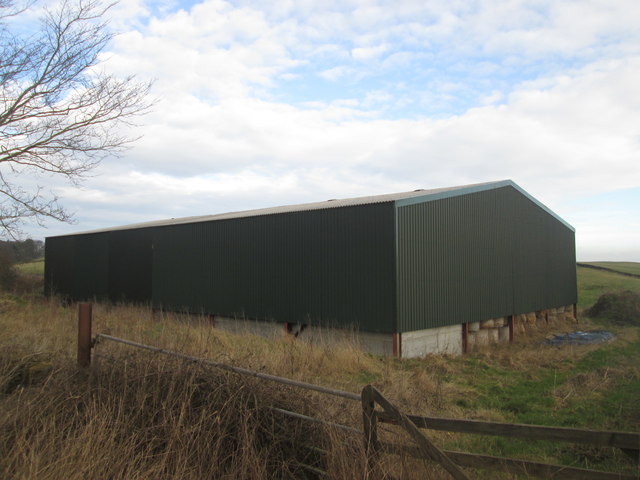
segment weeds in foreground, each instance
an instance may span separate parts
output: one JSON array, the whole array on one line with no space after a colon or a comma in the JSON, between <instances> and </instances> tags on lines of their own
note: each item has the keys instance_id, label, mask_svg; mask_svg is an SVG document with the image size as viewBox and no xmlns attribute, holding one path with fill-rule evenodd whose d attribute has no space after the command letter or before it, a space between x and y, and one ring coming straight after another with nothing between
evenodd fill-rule
<instances>
[{"instance_id":1,"label":"weeds in foreground","mask_svg":"<svg viewBox=\"0 0 640 480\"><path fill-rule=\"evenodd\" d=\"M359 405L252 382L156 357L132 355L131 350L112 344L99 345L97 363L90 373L80 373L74 368L77 310L50 300L5 296L0 299L0 478L46 479L69 478L314 478L314 471L300 464L327 469L332 478L368 478L361 443L342 434L281 418L267 407L276 406L361 428ZM370 382L406 413L635 431L640 427L636 400L639 393L637 327L615 327L618 337L613 343L583 347L542 347L540 341L551 332L541 329L517 336L515 344L502 344L462 357L436 356L407 360L371 356L348 344L322 346L293 341L284 337L265 338L227 333L210 327L206 320L155 314L145 307L94 305L94 330L234 365L355 392ZM443 448L467 450L629 472L632 462L609 450L594 451L569 445L551 445L428 431L430 438ZM421 462L401 457L385 457L381 467L400 478L409 479L438 474ZM400 440L396 427L383 426L381 434L390 440ZM576 327L570 324L554 326L563 330ZM491 473L480 474L480 478L499 478ZM579 329L591 328L582 319Z\"/></svg>"},{"instance_id":2,"label":"weeds in foreground","mask_svg":"<svg viewBox=\"0 0 640 480\"><path fill-rule=\"evenodd\" d=\"M305 412L307 405L304 397L274 385L169 359L136 354L122 358L102 360L100 368L80 372L71 365L54 366L40 379L21 380L19 386L5 381L18 371L4 358L3 407L0 416L0 478L74 479L89 478L202 479L225 478L233 479L318 478L313 469L330 469L332 478L367 478L366 463L357 442L351 446L348 465L331 446L336 435L315 424L284 416L271 408L276 407Z\"/></svg>"}]
</instances>

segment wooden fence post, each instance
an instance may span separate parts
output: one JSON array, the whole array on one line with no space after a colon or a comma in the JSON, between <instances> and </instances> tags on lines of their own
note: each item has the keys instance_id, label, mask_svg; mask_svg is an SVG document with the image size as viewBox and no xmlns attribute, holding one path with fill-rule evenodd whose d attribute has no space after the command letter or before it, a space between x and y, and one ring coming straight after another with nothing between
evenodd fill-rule
<instances>
[{"instance_id":1,"label":"wooden fence post","mask_svg":"<svg viewBox=\"0 0 640 480\"><path fill-rule=\"evenodd\" d=\"M370 394L373 398L374 402L380 405L387 414L396 421L398 425L405 429L417 444L418 448L426 459L428 458L438 463L456 480L469 480L468 476L425 436L411 420L407 416L403 414L392 404L377 390L370 385L365 388L370 388ZM364 389L363 391L363 400L364 398Z\"/></svg>"},{"instance_id":2,"label":"wooden fence post","mask_svg":"<svg viewBox=\"0 0 640 480\"><path fill-rule=\"evenodd\" d=\"M77 361L79 367L89 367L91 363L91 355L92 341L91 337L92 333L92 303L80 303L78 306L78 338Z\"/></svg>"},{"instance_id":3,"label":"wooden fence post","mask_svg":"<svg viewBox=\"0 0 640 480\"><path fill-rule=\"evenodd\" d=\"M372 385L366 385L361 392L361 400L363 412L364 439L365 441L365 450L369 463L370 468L373 467L379 448L379 443L377 435L377 417L375 412L374 391Z\"/></svg>"}]
</instances>

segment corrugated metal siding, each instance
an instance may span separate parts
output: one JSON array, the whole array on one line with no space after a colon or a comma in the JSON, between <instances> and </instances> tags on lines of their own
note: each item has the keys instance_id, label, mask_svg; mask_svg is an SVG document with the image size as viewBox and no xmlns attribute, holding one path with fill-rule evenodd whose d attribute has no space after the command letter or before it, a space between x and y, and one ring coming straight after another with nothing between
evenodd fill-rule
<instances>
[{"instance_id":1,"label":"corrugated metal siding","mask_svg":"<svg viewBox=\"0 0 640 480\"><path fill-rule=\"evenodd\" d=\"M574 303L576 299L574 232L510 186L497 189L402 207L398 208L398 331L409 331L480 320Z\"/></svg>"},{"instance_id":2,"label":"corrugated metal siding","mask_svg":"<svg viewBox=\"0 0 640 480\"><path fill-rule=\"evenodd\" d=\"M74 252L75 236L64 236L62 237L53 237L45 239L45 295L52 295L72 296L75 289L75 256Z\"/></svg>"},{"instance_id":3,"label":"corrugated metal siding","mask_svg":"<svg viewBox=\"0 0 640 480\"><path fill-rule=\"evenodd\" d=\"M156 307L252 318L272 318L279 321L319 324L330 326L357 326L367 331L393 332L394 328L395 299L394 276L394 210L393 203L299 212L171 226L157 229L154 235L153 302Z\"/></svg>"},{"instance_id":4,"label":"corrugated metal siding","mask_svg":"<svg viewBox=\"0 0 640 480\"><path fill-rule=\"evenodd\" d=\"M48 238L46 242L46 292L64 294L76 300L107 297L114 301L148 302L167 309L343 327L354 326L370 332L412 331L571 304L576 302L575 242L573 230L516 186L500 186L437 199L411 197L410 203L390 202L307 211L290 211L259 216L246 216L149 228L127 229Z\"/></svg>"},{"instance_id":5,"label":"corrugated metal siding","mask_svg":"<svg viewBox=\"0 0 640 480\"><path fill-rule=\"evenodd\" d=\"M115 302L126 301L140 303L150 303L152 295L152 229L138 229L108 232L109 249L108 266L108 283L109 299Z\"/></svg>"},{"instance_id":6,"label":"corrugated metal siding","mask_svg":"<svg viewBox=\"0 0 640 480\"><path fill-rule=\"evenodd\" d=\"M77 301L94 299L120 301L151 302L151 230L123 231L46 238L45 247L45 293L64 296Z\"/></svg>"},{"instance_id":7,"label":"corrugated metal siding","mask_svg":"<svg viewBox=\"0 0 640 480\"><path fill-rule=\"evenodd\" d=\"M526 197L511 194L509 199L516 216L514 222L516 226L513 233L515 247L514 254L514 313L522 313L577 303L576 255L575 257L575 232L561 224L538 208Z\"/></svg>"},{"instance_id":8,"label":"corrugated metal siding","mask_svg":"<svg viewBox=\"0 0 640 480\"><path fill-rule=\"evenodd\" d=\"M79 236L75 237L75 292L73 296L76 300L103 299L108 299L108 234L92 234Z\"/></svg>"},{"instance_id":9,"label":"corrugated metal siding","mask_svg":"<svg viewBox=\"0 0 640 480\"><path fill-rule=\"evenodd\" d=\"M108 234L90 234L47 238L45 245L45 290L48 294L52 293L68 297L73 300L106 299L108 295Z\"/></svg>"}]
</instances>

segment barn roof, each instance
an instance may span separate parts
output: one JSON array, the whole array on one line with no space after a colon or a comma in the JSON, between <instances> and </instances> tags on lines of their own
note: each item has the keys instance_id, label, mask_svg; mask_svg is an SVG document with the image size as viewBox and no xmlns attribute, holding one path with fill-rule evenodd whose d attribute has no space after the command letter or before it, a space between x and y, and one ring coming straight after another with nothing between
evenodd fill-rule
<instances>
[{"instance_id":1,"label":"barn roof","mask_svg":"<svg viewBox=\"0 0 640 480\"><path fill-rule=\"evenodd\" d=\"M433 189L419 189L413 191L343 199L332 199L320 202L280 206L210 215L194 216L153 221L79 232L75 234L89 234L123 230L157 227L251 217L296 212L319 210L352 206L393 202L399 207L494 189L509 186L513 187L573 231L575 229L556 214L525 191L511 180L498 181Z\"/></svg>"}]
</instances>

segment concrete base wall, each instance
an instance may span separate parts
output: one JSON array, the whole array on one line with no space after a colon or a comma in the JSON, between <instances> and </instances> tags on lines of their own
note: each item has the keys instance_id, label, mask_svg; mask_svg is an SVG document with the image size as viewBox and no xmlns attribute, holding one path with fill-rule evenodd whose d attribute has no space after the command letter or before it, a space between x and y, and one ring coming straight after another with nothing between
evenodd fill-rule
<instances>
[{"instance_id":1,"label":"concrete base wall","mask_svg":"<svg viewBox=\"0 0 640 480\"><path fill-rule=\"evenodd\" d=\"M394 334L363 332L352 329L336 329L310 326L292 325L288 332L286 324L267 321L228 318L216 316L213 321L214 326L223 330L239 334L248 333L262 336L268 338L276 338L286 335L295 335L298 340L325 346L340 344L352 345L372 354L390 356L394 355Z\"/></svg>"},{"instance_id":2,"label":"concrete base wall","mask_svg":"<svg viewBox=\"0 0 640 480\"><path fill-rule=\"evenodd\" d=\"M393 334L375 333L344 329L337 329L314 327L308 327L299 334L297 338L314 344L328 346L343 343L356 346L364 351L377 355L391 356L394 355L393 338Z\"/></svg>"},{"instance_id":3,"label":"concrete base wall","mask_svg":"<svg viewBox=\"0 0 640 480\"><path fill-rule=\"evenodd\" d=\"M344 344L352 345L374 355L395 356L399 353L402 358L413 358L431 354L443 353L458 354L462 353L462 345L461 326L457 325L396 334L394 347L394 334L365 332L349 329L335 329L310 326L292 325L289 332L285 324L275 322L241 319L235 319L216 316L213 321L216 328L239 334L249 333L269 338L276 338L286 335L295 335L297 340L325 346Z\"/></svg>"},{"instance_id":4,"label":"concrete base wall","mask_svg":"<svg viewBox=\"0 0 640 480\"><path fill-rule=\"evenodd\" d=\"M421 357L430 354L439 354L443 353L452 354L461 354L463 345L462 340L462 330L461 325L454 325L450 326L401 333L401 358L412 358Z\"/></svg>"},{"instance_id":5,"label":"concrete base wall","mask_svg":"<svg viewBox=\"0 0 640 480\"><path fill-rule=\"evenodd\" d=\"M298 325L292 325L288 330L286 325L281 323L257 320L237 319L216 316L212 323L218 328L236 333L249 333L272 338L276 338L285 335L292 335L301 341L328 346L342 343L352 345L372 354L408 358L422 357L428 354L464 354L464 324L460 324L396 334L363 332L355 329L337 329ZM525 334L531 327L551 325L560 319L575 320L575 309L573 305L560 307L506 317L501 317L467 324L466 351L471 352L483 346L499 342L508 342L512 336Z\"/></svg>"},{"instance_id":6,"label":"concrete base wall","mask_svg":"<svg viewBox=\"0 0 640 480\"><path fill-rule=\"evenodd\" d=\"M214 326L223 330L239 334L244 334L248 333L261 336L268 338L276 338L283 335L285 332L283 324L274 322L255 320L229 318L225 317L215 316L213 320Z\"/></svg>"}]
</instances>

